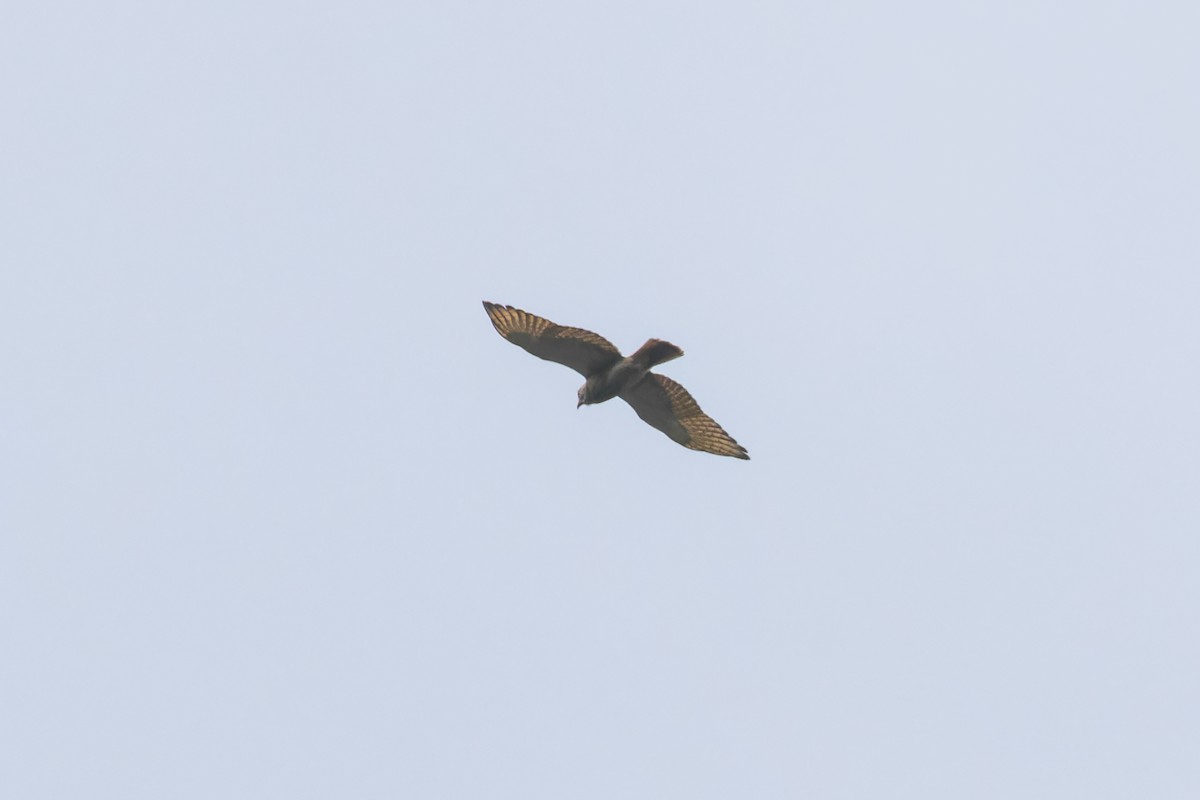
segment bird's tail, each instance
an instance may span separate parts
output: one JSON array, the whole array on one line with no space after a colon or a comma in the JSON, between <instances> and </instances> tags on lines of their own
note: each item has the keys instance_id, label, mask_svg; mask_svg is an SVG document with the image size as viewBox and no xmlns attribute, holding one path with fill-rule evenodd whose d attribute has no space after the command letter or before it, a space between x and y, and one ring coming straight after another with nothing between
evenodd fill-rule
<instances>
[{"instance_id":1,"label":"bird's tail","mask_svg":"<svg viewBox=\"0 0 1200 800\"><path fill-rule=\"evenodd\" d=\"M683 350L675 345L659 339L650 339L630 357L639 366L649 369L657 365L684 355Z\"/></svg>"}]
</instances>

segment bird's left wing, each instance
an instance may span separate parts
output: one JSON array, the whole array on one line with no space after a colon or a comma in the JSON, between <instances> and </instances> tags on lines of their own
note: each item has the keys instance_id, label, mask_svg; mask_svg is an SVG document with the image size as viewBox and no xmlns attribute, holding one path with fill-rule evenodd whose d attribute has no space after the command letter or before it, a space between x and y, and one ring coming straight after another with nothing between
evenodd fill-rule
<instances>
[{"instance_id":1,"label":"bird's left wing","mask_svg":"<svg viewBox=\"0 0 1200 800\"><path fill-rule=\"evenodd\" d=\"M717 423L702 411L694 399L686 389L666 376L650 372L641 381L618 395L632 407L641 419L676 442L691 449L748 460L748 452L740 445Z\"/></svg>"},{"instance_id":2,"label":"bird's left wing","mask_svg":"<svg viewBox=\"0 0 1200 800\"><path fill-rule=\"evenodd\" d=\"M621 359L621 353L614 345L600 335L584 329L562 326L514 307L495 304L484 301L483 305L497 331L506 339L540 358L568 366L587 377L607 368Z\"/></svg>"}]
</instances>

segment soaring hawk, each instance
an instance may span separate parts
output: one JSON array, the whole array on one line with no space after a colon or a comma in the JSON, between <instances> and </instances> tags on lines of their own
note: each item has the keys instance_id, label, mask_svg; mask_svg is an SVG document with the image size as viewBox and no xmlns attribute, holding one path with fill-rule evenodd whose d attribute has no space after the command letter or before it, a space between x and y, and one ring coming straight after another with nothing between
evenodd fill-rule
<instances>
[{"instance_id":1,"label":"soaring hawk","mask_svg":"<svg viewBox=\"0 0 1200 800\"><path fill-rule=\"evenodd\" d=\"M662 375L649 371L652 367L684 355L680 348L666 341L650 339L632 355L624 358L616 347L598 334L579 328L562 326L516 308L484 301L483 306L500 335L537 357L571 367L587 379L579 389L577 407L598 403L617 397L628 403L643 421L661 431L674 441L690 449L748 460L749 454L711 418L704 413L693 398L681 385Z\"/></svg>"}]
</instances>

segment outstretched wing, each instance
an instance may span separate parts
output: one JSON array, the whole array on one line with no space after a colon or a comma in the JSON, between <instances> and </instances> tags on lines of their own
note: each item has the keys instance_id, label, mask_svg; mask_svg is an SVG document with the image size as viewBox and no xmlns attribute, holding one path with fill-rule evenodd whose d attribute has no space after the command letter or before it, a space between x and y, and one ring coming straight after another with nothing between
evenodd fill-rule
<instances>
[{"instance_id":1,"label":"outstretched wing","mask_svg":"<svg viewBox=\"0 0 1200 800\"><path fill-rule=\"evenodd\" d=\"M618 395L632 407L641 419L676 442L691 449L749 460L748 452L731 437L710 417L704 413L687 390L666 376L650 372L636 384Z\"/></svg>"},{"instance_id":2,"label":"outstretched wing","mask_svg":"<svg viewBox=\"0 0 1200 800\"><path fill-rule=\"evenodd\" d=\"M612 343L597 334L583 329L563 326L513 307L495 304L484 301L483 305L497 331L506 339L540 358L565 365L587 377L607 368L621 359L621 353Z\"/></svg>"}]
</instances>

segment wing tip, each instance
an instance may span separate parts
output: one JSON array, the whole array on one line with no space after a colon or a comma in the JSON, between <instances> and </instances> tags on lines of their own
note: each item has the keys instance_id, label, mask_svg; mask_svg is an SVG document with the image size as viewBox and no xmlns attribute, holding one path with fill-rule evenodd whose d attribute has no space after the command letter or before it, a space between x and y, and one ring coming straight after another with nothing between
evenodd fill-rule
<instances>
[{"instance_id":1,"label":"wing tip","mask_svg":"<svg viewBox=\"0 0 1200 800\"><path fill-rule=\"evenodd\" d=\"M508 336L524 314L521 310L509 305L494 303L484 300L482 304L490 320L496 329L504 338L508 338Z\"/></svg>"},{"instance_id":2,"label":"wing tip","mask_svg":"<svg viewBox=\"0 0 1200 800\"><path fill-rule=\"evenodd\" d=\"M728 442L724 443L722 448L718 450L711 449L705 451L720 455L727 456L743 460L750 460L750 456L747 450L730 437Z\"/></svg>"},{"instance_id":3,"label":"wing tip","mask_svg":"<svg viewBox=\"0 0 1200 800\"><path fill-rule=\"evenodd\" d=\"M751 457L746 449L730 438L726 441L714 442L699 442L694 440L689 442L681 443L684 447L697 452L702 452L719 456L730 457L749 461Z\"/></svg>"}]
</instances>

